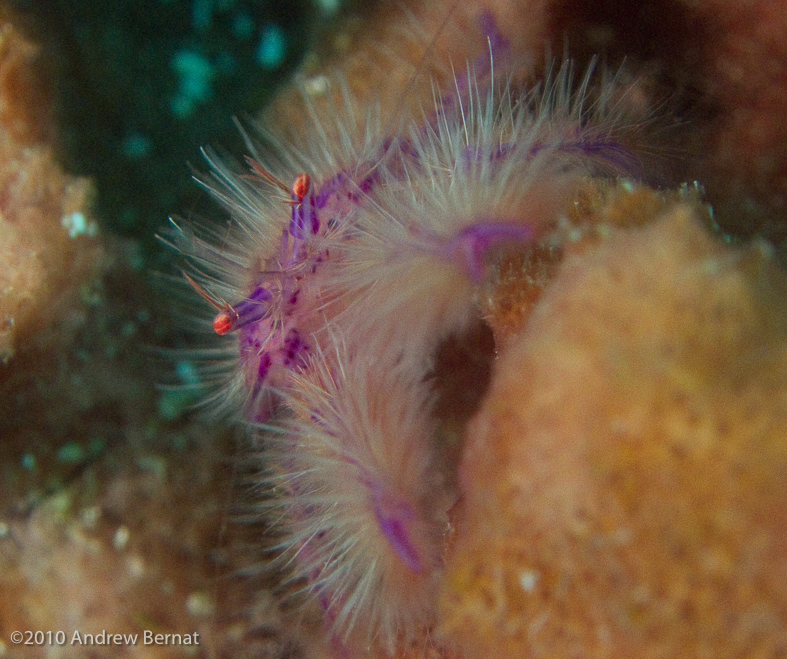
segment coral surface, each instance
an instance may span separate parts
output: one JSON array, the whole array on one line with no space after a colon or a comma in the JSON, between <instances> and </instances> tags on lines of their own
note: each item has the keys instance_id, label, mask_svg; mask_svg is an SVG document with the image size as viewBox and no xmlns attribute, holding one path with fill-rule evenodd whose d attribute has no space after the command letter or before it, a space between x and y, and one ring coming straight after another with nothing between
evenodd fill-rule
<instances>
[{"instance_id":1,"label":"coral surface","mask_svg":"<svg viewBox=\"0 0 787 659\"><path fill-rule=\"evenodd\" d=\"M102 250L96 237L98 228L89 210L91 188L88 181L67 175L55 160L53 138L55 129L51 98L41 60L40 48L16 28L7 9L1 9L0 19L0 160L3 164L0 170L0 361L8 362L19 349L35 346L57 349L69 333L68 326L82 303L80 292L102 271Z\"/></svg>"},{"instance_id":2,"label":"coral surface","mask_svg":"<svg viewBox=\"0 0 787 659\"><path fill-rule=\"evenodd\" d=\"M573 656L601 657L712 656L716 657L781 656L787 648L787 555L781 539L787 526L784 423L787 412L787 314L779 301L787 291L787 281L766 244L734 249L708 234L696 205L677 203L654 214L646 226L619 228L607 225L598 246L566 255L523 327L500 356L488 397L469 427L460 472L463 494L443 599L442 633L461 644L469 657Z\"/></svg>"}]
</instances>

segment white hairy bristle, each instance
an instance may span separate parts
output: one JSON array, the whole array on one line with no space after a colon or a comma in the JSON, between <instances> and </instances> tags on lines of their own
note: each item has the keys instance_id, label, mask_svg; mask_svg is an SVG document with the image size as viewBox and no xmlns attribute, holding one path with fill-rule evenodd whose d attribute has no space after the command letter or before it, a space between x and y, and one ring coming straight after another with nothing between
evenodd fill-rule
<instances>
[{"instance_id":1,"label":"white hairy bristle","mask_svg":"<svg viewBox=\"0 0 787 659\"><path fill-rule=\"evenodd\" d=\"M433 460L434 422L430 415L432 396L429 386L403 362L380 361L379 356L362 352L348 358L341 348L328 356L317 353L302 374L295 377L285 396L290 417L274 435L266 438L267 449L260 458L268 474L266 481L274 496L264 505L280 538L278 561L323 606L332 631L344 641L356 636L362 644L378 643L392 654L398 644L407 642L431 623L435 589L441 568L442 539L447 527L447 510L453 502L438 464Z\"/></svg>"}]
</instances>

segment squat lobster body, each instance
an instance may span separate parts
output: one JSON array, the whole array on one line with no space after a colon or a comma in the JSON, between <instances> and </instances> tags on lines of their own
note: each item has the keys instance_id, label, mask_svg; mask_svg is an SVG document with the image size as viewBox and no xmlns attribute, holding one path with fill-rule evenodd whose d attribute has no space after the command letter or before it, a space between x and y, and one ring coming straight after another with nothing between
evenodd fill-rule
<instances>
[{"instance_id":1,"label":"squat lobster body","mask_svg":"<svg viewBox=\"0 0 787 659\"><path fill-rule=\"evenodd\" d=\"M247 156L251 174L239 175L215 158L211 161L217 181L205 185L233 214L240 229L234 242L194 254L198 265L209 269L203 280L238 302L222 303L187 276L193 288L218 312L211 325L218 336L235 335L229 387L261 449L259 478L271 495L259 505L279 539L272 564L286 570L322 611L330 635L342 645L380 646L391 655L432 624L449 514L457 496L440 438L433 386L435 356L442 342L482 322L476 301L503 251L529 249L556 228L563 208L589 176L632 173L634 159L620 141L621 119L605 103L611 96L608 82L589 100L589 72L576 92L571 92L572 66L567 62L537 90L518 93L506 83L498 86L490 65L466 76L447 97L437 96L433 113L411 117L396 135L383 134L381 123L370 116L358 144L350 136L360 131L353 118L314 113L316 137L336 133L348 137L339 145L321 142L274 157L278 171ZM323 130L321 116L337 123L338 131Z\"/></svg>"}]
</instances>

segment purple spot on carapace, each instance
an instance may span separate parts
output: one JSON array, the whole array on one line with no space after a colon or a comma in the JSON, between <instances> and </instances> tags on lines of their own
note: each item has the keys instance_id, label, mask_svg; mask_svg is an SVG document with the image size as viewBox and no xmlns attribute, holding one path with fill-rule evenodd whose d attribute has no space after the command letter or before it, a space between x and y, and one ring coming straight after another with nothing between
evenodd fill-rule
<instances>
[{"instance_id":1,"label":"purple spot on carapace","mask_svg":"<svg viewBox=\"0 0 787 659\"><path fill-rule=\"evenodd\" d=\"M317 209L313 193L309 193L301 202L293 205L291 223L290 222L289 233L297 240L302 240L319 232L320 222L317 213Z\"/></svg>"},{"instance_id":2,"label":"purple spot on carapace","mask_svg":"<svg viewBox=\"0 0 787 659\"><path fill-rule=\"evenodd\" d=\"M458 261L474 282L479 282L483 278L486 253L493 247L504 243L521 242L528 242L533 239L534 235L533 229L528 225L502 222L480 222L466 228L450 241L446 247L446 255L449 260Z\"/></svg>"},{"instance_id":3,"label":"purple spot on carapace","mask_svg":"<svg viewBox=\"0 0 787 659\"><path fill-rule=\"evenodd\" d=\"M495 151L492 156L492 161L505 158L515 149L514 144L506 143L499 146Z\"/></svg>"},{"instance_id":4,"label":"purple spot on carapace","mask_svg":"<svg viewBox=\"0 0 787 659\"><path fill-rule=\"evenodd\" d=\"M424 568L422 561L413 543L407 528L407 522L416 516L409 505L400 502L393 506L393 510L387 511L382 510L382 501L374 508L380 529L393 550L402 562L415 573L421 573Z\"/></svg>"},{"instance_id":5,"label":"purple spot on carapace","mask_svg":"<svg viewBox=\"0 0 787 659\"><path fill-rule=\"evenodd\" d=\"M260 357L258 368L258 381L263 382L267 376L271 366L272 360L270 354L264 352Z\"/></svg>"},{"instance_id":6,"label":"purple spot on carapace","mask_svg":"<svg viewBox=\"0 0 787 659\"><path fill-rule=\"evenodd\" d=\"M319 209L323 209L331 198L336 195L340 194L342 189L346 187L346 175L342 172L339 173L324 183L316 197L316 207Z\"/></svg>"},{"instance_id":7,"label":"purple spot on carapace","mask_svg":"<svg viewBox=\"0 0 787 659\"><path fill-rule=\"evenodd\" d=\"M301 337L300 333L296 328L290 329L285 338L282 351L283 355L283 364L290 367L297 366L301 366L305 364L306 354L310 348Z\"/></svg>"},{"instance_id":8,"label":"purple spot on carapace","mask_svg":"<svg viewBox=\"0 0 787 659\"><path fill-rule=\"evenodd\" d=\"M379 182L380 172L378 169L375 169L361 181L358 186L359 190L363 193L366 194L370 193L377 183Z\"/></svg>"},{"instance_id":9,"label":"purple spot on carapace","mask_svg":"<svg viewBox=\"0 0 787 659\"><path fill-rule=\"evenodd\" d=\"M408 139L403 139L396 144L398 145L400 154L406 158L415 160L419 160L419 152L413 144L412 140Z\"/></svg>"},{"instance_id":10,"label":"purple spot on carapace","mask_svg":"<svg viewBox=\"0 0 787 659\"><path fill-rule=\"evenodd\" d=\"M254 348L255 342L255 335L251 332L241 332L240 337L240 348L242 352L247 351Z\"/></svg>"}]
</instances>

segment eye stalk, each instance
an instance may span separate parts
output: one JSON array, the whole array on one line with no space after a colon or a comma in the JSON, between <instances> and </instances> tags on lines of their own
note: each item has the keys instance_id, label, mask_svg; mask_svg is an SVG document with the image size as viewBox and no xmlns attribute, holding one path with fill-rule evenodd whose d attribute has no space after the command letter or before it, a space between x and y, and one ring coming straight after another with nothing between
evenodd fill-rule
<instances>
[{"instance_id":1,"label":"eye stalk","mask_svg":"<svg viewBox=\"0 0 787 659\"><path fill-rule=\"evenodd\" d=\"M272 299L272 294L262 286L258 286L248 298L233 306L225 302L223 304L217 301L206 292L204 288L197 283L188 275L184 272L184 276L197 293L219 312L214 319L212 325L214 332L218 335L222 336L265 317L269 310L268 301Z\"/></svg>"}]
</instances>

